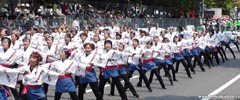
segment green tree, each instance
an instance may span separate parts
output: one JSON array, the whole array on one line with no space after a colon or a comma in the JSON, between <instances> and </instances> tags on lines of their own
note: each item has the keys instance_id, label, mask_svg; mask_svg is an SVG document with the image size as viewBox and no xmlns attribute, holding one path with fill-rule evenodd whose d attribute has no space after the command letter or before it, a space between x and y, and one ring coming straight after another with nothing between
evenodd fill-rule
<instances>
[{"instance_id":1,"label":"green tree","mask_svg":"<svg viewBox=\"0 0 240 100\"><path fill-rule=\"evenodd\" d=\"M206 3L207 8L222 8L224 10L230 10L234 8L234 0L205 0L205 5ZM238 5L237 5L239 9L240 5L240 1Z\"/></svg>"}]
</instances>

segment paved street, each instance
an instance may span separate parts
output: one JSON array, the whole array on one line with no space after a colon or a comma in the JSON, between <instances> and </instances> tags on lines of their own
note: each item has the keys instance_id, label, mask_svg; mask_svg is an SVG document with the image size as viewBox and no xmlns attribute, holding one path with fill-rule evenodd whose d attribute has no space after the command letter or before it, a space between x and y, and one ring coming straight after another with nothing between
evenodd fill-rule
<instances>
[{"instance_id":1,"label":"paved street","mask_svg":"<svg viewBox=\"0 0 240 100\"><path fill-rule=\"evenodd\" d=\"M164 77L164 81L166 85L167 90L163 90L160 86L158 82L159 81L154 81L151 85L153 91L152 93L148 92L147 88L145 87L143 82L143 87L136 87L136 89L140 96L139 100L199 100L203 99L198 97L201 96L206 96L208 95L219 88L226 83L231 80L239 74L240 74L240 53L236 51L235 47L234 49L237 59L233 59L232 55L229 52L229 50L227 50L227 55L229 59L228 61L219 65L216 65L211 69L205 66L206 72L201 72L200 68L197 66L195 75L191 75L194 77L191 79L188 78L185 71L181 65L180 68L179 73L176 74L178 81L174 82L174 86L170 86L170 83L166 77ZM218 90L216 95L223 96L223 95L228 96L240 96L240 79L239 79L234 82L228 86L219 91ZM108 96L110 88L108 85L105 89L104 98L106 100L120 100L119 94L118 93L116 88L115 90L115 96ZM87 92L84 96L85 100L93 100L96 98L90 90L87 90ZM55 87L51 86L48 95L48 100L53 100L54 96L54 88ZM134 76L131 80L135 87L138 81L138 71L137 73L136 71ZM209 100L240 100L240 99L232 98L212 98ZM127 93L129 100L138 100L138 98L133 97L132 93L128 90ZM69 100L69 95L66 93L62 95L62 99L60 100ZM12 96L9 100L13 100ZM162 77L164 73L162 72ZM148 74L149 77L149 71L147 74Z\"/></svg>"}]
</instances>

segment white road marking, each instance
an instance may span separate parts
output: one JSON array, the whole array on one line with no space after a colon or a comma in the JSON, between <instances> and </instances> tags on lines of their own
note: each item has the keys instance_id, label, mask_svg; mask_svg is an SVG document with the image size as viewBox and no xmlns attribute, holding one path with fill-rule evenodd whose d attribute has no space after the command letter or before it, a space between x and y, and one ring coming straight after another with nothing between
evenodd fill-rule
<instances>
[{"instance_id":1,"label":"white road marking","mask_svg":"<svg viewBox=\"0 0 240 100\"><path fill-rule=\"evenodd\" d=\"M208 100L212 97L216 95L225 89L229 86L231 85L239 79L240 79L240 74L238 75L223 85L211 93L205 98L201 99L204 100Z\"/></svg>"},{"instance_id":2,"label":"white road marking","mask_svg":"<svg viewBox=\"0 0 240 100\"><path fill-rule=\"evenodd\" d=\"M133 76L132 78L129 79L131 80L139 77L139 75L135 75L137 76ZM88 89L87 91L86 89L86 93L92 92L92 89ZM111 84L106 84L105 87L109 87L110 85ZM123 81L124 80L120 81L123 82Z\"/></svg>"},{"instance_id":3,"label":"white road marking","mask_svg":"<svg viewBox=\"0 0 240 100\"><path fill-rule=\"evenodd\" d=\"M206 97L200 100L208 100L212 97L216 95L222 91L235 82L240 78L240 74L238 75L223 85L211 93ZM229 47L231 48L236 48L235 44L234 46Z\"/></svg>"},{"instance_id":4,"label":"white road marking","mask_svg":"<svg viewBox=\"0 0 240 100\"><path fill-rule=\"evenodd\" d=\"M234 46L229 47L231 48L236 48L235 44Z\"/></svg>"}]
</instances>

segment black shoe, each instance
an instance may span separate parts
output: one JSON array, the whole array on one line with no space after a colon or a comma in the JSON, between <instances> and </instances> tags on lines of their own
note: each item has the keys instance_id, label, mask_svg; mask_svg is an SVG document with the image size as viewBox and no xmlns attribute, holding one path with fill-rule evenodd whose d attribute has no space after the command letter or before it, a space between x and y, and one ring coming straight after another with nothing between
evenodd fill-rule
<instances>
[{"instance_id":1,"label":"black shoe","mask_svg":"<svg viewBox=\"0 0 240 100\"><path fill-rule=\"evenodd\" d=\"M137 94L133 96L137 97L135 98L139 98L139 95Z\"/></svg>"},{"instance_id":2,"label":"black shoe","mask_svg":"<svg viewBox=\"0 0 240 100\"><path fill-rule=\"evenodd\" d=\"M178 70L175 70L175 73L178 73Z\"/></svg>"},{"instance_id":3,"label":"black shoe","mask_svg":"<svg viewBox=\"0 0 240 100\"><path fill-rule=\"evenodd\" d=\"M191 79L192 79L192 76L187 76Z\"/></svg>"},{"instance_id":4,"label":"black shoe","mask_svg":"<svg viewBox=\"0 0 240 100\"><path fill-rule=\"evenodd\" d=\"M152 92L152 89L150 88L148 88L149 92Z\"/></svg>"},{"instance_id":5,"label":"black shoe","mask_svg":"<svg viewBox=\"0 0 240 100\"><path fill-rule=\"evenodd\" d=\"M194 71L192 71L193 75L195 75L197 73Z\"/></svg>"},{"instance_id":6,"label":"black shoe","mask_svg":"<svg viewBox=\"0 0 240 100\"><path fill-rule=\"evenodd\" d=\"M168 77L168 74L165 73L165 77Z\"/></svg>"},{"instance_id":7,"label":"black shoe","mask_svg":"<svg viewBox=\"0 0 240 100\"><path fill-rule=\"evenodd\" d=\"M171 81L170 83L172 87L174 85L175 84Z\"/></svg>"},{"instance_id":8,"label":"black shoe","mask_svg":"<svg viewBox=\"0 0 240 100\"><path fill-rule=\"evenodd\" d=\"M228 58L224 58L226 59L227 62L228 60Z\"/></svg>"},{"instance_id":9,"label":"black shoe","mask_svg":"<svg viewBox=\"0 0 240 100\"><path fill-rule=\"evenodd\" d=\"M174 78L173 81L178 81L178 80Z\"/></svg>"},{"instance_id":10,"label":"black shoe","mask_svg":"<svg viewBox=\"0 0 240 100\"><path fill-rule=\"evenodd\" d=\"M112 83L111 80L106 81L110 84Z\"/></svg>"},{"instance_id":11,"label":"black shoe","mask_svg":"<svg viewBox=\"0 0 240 100\"><path fill-rule=\"evenodd\" d=\"M206 72L205 69L200 69L203 71L201 72Z\"/></svg>"},{"instance_id":12,"label":"black shoe","mask_svg":"<svg viewBox=\"0 0 240 100\"><path fill-rule=\"evenodd\" d=\"M107 96L113 96L115 95L111 93Z\"/></svg>"},{"instance_id":13,"label":"black shoe","mask_svg":"<svg viewBox=\"0 0 240 100\"><path fill-rule=\"evenodd\" d=\"M162 89L168 89L166 87L162 87Z\"/></svg>"},{"instance_id":14,"label":"black shoe","mask_svg":"<svg viewBox=\"0 0 240 100\"><path fill-rule=\"evenodd\" d=\"M207 66L209 67L210 70L211 68L211 66Z\"/></svg>"},{"instance_id":15,"label":"black shoe","mask_svg":"<svg viewBox=\"0 0 240 100\"><path fill-rule=\"evenodd\" d=\"M211 68L212 67L214 67L216 66L212 63L210 63Z\"/></svg>"},{"instance_id":16,"label":"black shoe","mask_svg":"<svg viewBox=\"0 0 240 100\"><path fill-rule=\"evenodd\" d=\"M124 90L127 91L128 87L127 88L125 85Z\"/></svg>"},{"instance_id":17,"label":"black shoe","mask_svg":"<svg viewBox=\"0 0 240 100\"><path fill-rule=\"evenodd\" d=\"M150 80L149 82L151 85L152 81L152 80Z\"/></svg>"},{"instance_id":18,"label":"black shoe","mask_svg":"<svg viewBox=\"0 0 240 100\"><path fill-rule=\"evenodd\" d=\"M138 87L142 87L142 84L138 83L137 86Z\"/></svg>"}]
</instances>

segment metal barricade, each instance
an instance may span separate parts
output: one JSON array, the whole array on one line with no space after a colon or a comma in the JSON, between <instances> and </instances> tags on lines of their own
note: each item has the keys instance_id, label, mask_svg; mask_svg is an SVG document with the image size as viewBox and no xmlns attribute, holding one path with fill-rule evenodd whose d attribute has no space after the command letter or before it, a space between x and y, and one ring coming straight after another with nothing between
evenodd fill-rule
<instances>
[{"instance_id":1,"label":"metal barricade","mask_svg":"<svg viewBox=\"0 0 240 100\"><path fill-rule=\"evenodd\" d=\"M121 19L113 18L106 18L108 19L102 18L100 19L96 18L92 18L84 19L80 17L79 21L80 23L80 29L82 29L87 26L89 29L93 29L97 24L101 24L102 26L105 22L106 23L111 26L111 22L116 22L114 23L118 26L126 26L134 28L145 28L150 26L154 26L157 22L161 28L167 28L171 26L177 27L178 26L185 26L190 25L199 26L200 24L200 19L190 19L164 18L119 18ZM47 27L45 28L57 27L61 25L61 24L65 24L71 27L74 19L66 17L64 18L46 19L42 22L39 20L0 20L0 22L5 23L7 22L9 26L8 25L9 29L14 28L16 28L20 27L26 31L28 29L32 27L34 27L38 28L42 26ZM45 25L43 25L39 23L43 23ZM0 26L0 27L4 27L2 26Z\"/></svg>"}]
</instances>

